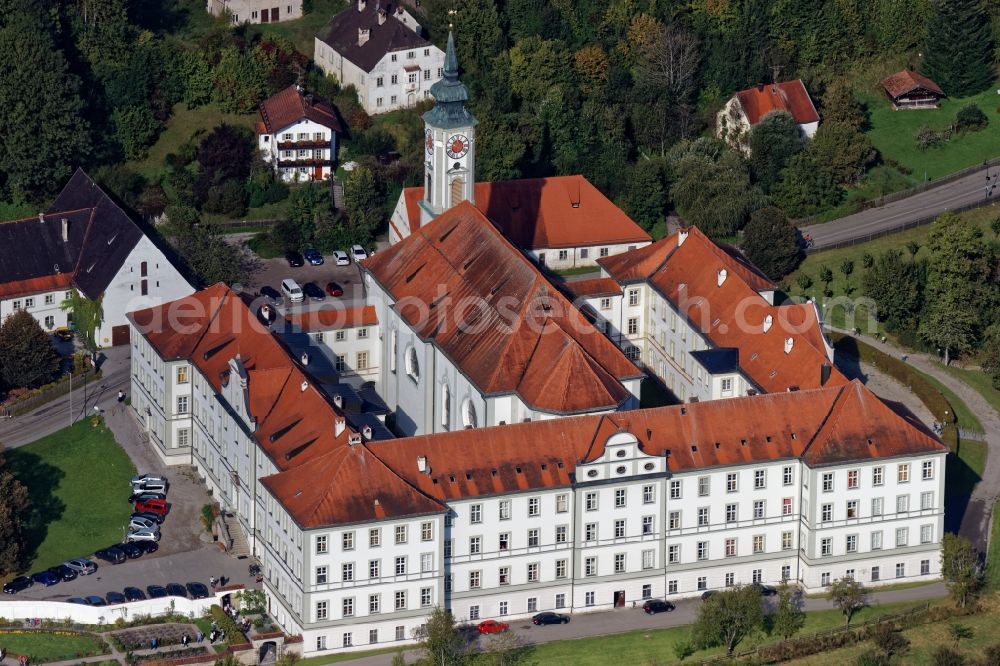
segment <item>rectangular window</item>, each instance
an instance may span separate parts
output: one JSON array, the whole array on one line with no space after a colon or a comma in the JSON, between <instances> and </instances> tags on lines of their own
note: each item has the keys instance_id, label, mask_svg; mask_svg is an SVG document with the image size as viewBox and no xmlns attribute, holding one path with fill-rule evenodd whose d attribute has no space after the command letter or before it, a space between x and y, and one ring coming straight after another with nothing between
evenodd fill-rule
<instances>
[{"instance_id":1,"label":"rectangular window","mask_svg":"<svg viewBox=\"0 0 1000 666\"><path fill-rule=\"evenodd\" d=\"M625 537L626 526L625 519L616 519L614 522L614 538L619 539Z\"/></svg>"},{"instance_id":2,"label":"rectangular window","mask_svg":"<svg viewBox=\"0 0 1000 666\"><path fill-rule=\"evenodd\" d=\"M765 539L764 535L755 535L753 538L753 553L763 553L765 549Z\"/></svg>"},{"instance_id":3,"label":"rectangular window","mask_svg":"<svg viewBox=\"0 0 1000 666\"><path fill-rule=\"evenodd\" d=\"M671 511L668 515L668 529L672 530L680 528L681 524L681 511Z\"/></svg>"},{"instance_id":4,"label":"rectangular window","mask_svg":"<svg viewBox=\"0 0 1000 666\"><path fill-rule=\"evenodd\" d=\"M591 591L585 593L585 606L595 606L595 592Z\"/></svg>"},{"instance_id":5,"label":"rectangular window","mask_svg":"<svg viewBox=\"0 0 1000 666\"><path fill-rule=\"evenodd\" d=\"M406 525L399 525L395 527L394 533L395 535L395 544L403 544L407 543L407 538L408 538Z\"/></svg>"},{"instance_id":6,"label":"rectangular window","mask_svg":"<svg viewBox=\"0 0 1000 666\"><path fill-rule=\"evenodd\" d=\"M855 489L859 487L859 470L848 470L847 475L847 485L848 489Z\"/></svg>"},{"instance_id":7,"label":"rectangular window","mask_svg":"<svg viewBox=\"0 0 1000 666\"><path fill-rule=\"evenodd\" d=\"M710 524L709 515L709 507L698 507L698 518L697 522L698 526L707 526Z\"/></svg>"},{"instance_id":8,"label":"rectangular window","mask_svg":"<svg viewBox=\"0 0 1000 666\"><path fill-rule=\"evenodd\" d=\"M589 512L598 510L598 494L595 492L588 492L585 496L585 510Z\"/></svg>"},{"instance_id":9,"label":"rectangular window","mask_svg":"<svg viewBox=\"0 0 1000 666\"><path fill-rule=\"evenodd\" d=\"M540 563L529 563L527 566L527 582L538 582L540 574Z\"/></svg>"},{"instance_id":10,"label":"rectangular window","mask_svg":"<svg viewBox=\"0 0 1000 666\"><path fill-rule=\"evenodd\" d=\"M599 302L601 310L611 310L611 298L607 297L602 297Z\"/></svg>"},{"instance_id":11,"label":"rectangular window","mask_svg":"<svg viewBox=\"0 0 1000 666\"><path fill-rule=\"evenodd\" d=\"M376 87L383 87L384 81L383 77L376 77Z\"/></svg>"},{"instance_id":12,"label":"rectangular window","mask_svg":"<svg viewBox=\"0 0 1000 666\"><path fill-rule=\"evenodd\" d=\"M822 480L822 492L833 492L833 473L824 473L821 478Z\"/></svg>"},{"instance_id":13,"label":"rectangular window","mask_svg":"<svg viewBox=\"0 0 1000 666\"><path fill-rule=\"evenodd\" d=\"M528 547L538 547L540 544L540 531L538 528L528 529Z\"/></svg>"},{"instance_id":14,"label":"rectangular window","mask_svg":"<svg viewBox=\"0 0 1000 666\"><path fill-rule=\"evenodd\" d=\"M708 560L709 545L707 541L697 542L696 551L698 560Z\"/></svg>"},{"instance_id":15,"label":"rectangular window","mask_svg":"<svg viewBox=\"0 0 1000 666\"><path fill-rule=\"evenodd\" d=\"M909 511L909 495L897 495L896 510L897 513L905 513Z\"/></svg>"},{"instance_id":16,"label":"rectangular window","mask_svg":"<svg viewBox=\"0 0 1000 666\"><path fill-rule=\"evenodd\" d=\"M833 504L829 503L821 505L821 522L828 522L833 520Z\"/></svg>"},{"instance_id":17,"label":"rectangular window","mask_svg":"<svg viewBox=\"0 0 1000 666\"><path fill-rule=\"evenodd\" d=\"M327 584L328 571L328 567L324 566L319 566L315 568L315 580L317 585Z\"/></svg>"},{"instance_id":18,"label":"rectangular window","mask_svg":"<svg viewBox=\"0 0 1000 666\"><path fill-rule=\"evenodd\" d=\"M394 606L397 611L401 610L405 610L407 607L406 595L406 591L405 590L401 591L396 591L394 595Z\"/></svg>"},{"instance_id":19,"label":"rectangular window","mask_svg":"<svg viewBox=\"0 0 1000 666\"><path fill-rule=\"evenodd\" d=\"M793 511L793 502L792 498L783 498L782 503L782 515L792 515Z\"/></svg>"},{"instance_id":20,"label":"rectangular window","mask_svg":"<svg viewBox=\"0 0 1000 666\"><path fill-rule=\"evenodd\" d=\"M697 579L697 590L702 591L707 590L707 576L699 576Z\"/></svg>"},{"instance_id":21,"label":"rectangular window","mask_svg":"<svg viewBox=\"0 0 1000 666\"><path fill-rule=\"evenodd\" d=\"M567 560L561 559L556 561L556 567L555 567L557 579L562 579L567 577Z\"/></svg>"},{"instance_id":22,"label":"rectangular window","mask_svg":"<svg viewBox=\"0 0 1000 666\"><path fill-rule=\"evenodd\" d=\"M394 565L395 575L406 575L406 556L397 556L394 561Z\"/></svg>"},{"instance_id":23,"label":"rectangular window","mask_svg":"<svg viewBox=\"0 0 1000 666\"><path fill-rule=\"evenodd\" d=\"M735 538L725 538L725 557L732 557L736 556L737 552L737 543Z\"/></svg>"},{"instance_id":24,"label":"rectangular window","mask_svg":"<svg viewBox=\"0 0 1000 666\"><path fill-rule=\"evenodd\" d=\"M538 608L537 601L537 597L529 597L527 600L527 612L532 613L537 612Z\"/></svg>"},{"instance_id":25,"label":"rectangular window","mask_svg":"<svg viewBox=\"0 0 1000 666\"><path fill-rule=\"evenodd\" d=\"M54 316L49 315L44 317L44 324L47 329L53 329L55 322Z\"/></svg>"},{"instance_id":26,"label":"rectangular window","mask_svg":"<svg viewBox=\"0 0 1000 666\"><path fill-rule=\"evenodd\" d=\"M482 522L482 504L474 504L470 506L470 524L478 524Z\"/></svg>"},{"instance_id":27,"label":"rectangular window","mask_svg":"<svg viewBox=\"0 0 1000 666\"><path fill-rule=\"evenodd\" d=\"M510 568L506 566L499 568L498 581L499 579L499 585L504 586L510 584Z\"/></svg>"},{"instance_id":28,"label":"rectangular window","mask_svg":"<svg viewBox=\"0 0 1000 666\"><path fill-rule=\"evenodd\" d=\"M341 342L346 340L346 331L336 331L335 334L335 341L337 342Z\"/></svg>"},{"instance_id":29,"label":"rectangular window","mask_svg":"<svg viewBox=\"0 0 1000 666\"><path fill-rule=\"evenodd\" d=\"M342 600L342 613L343 617L352 617L354 614L354 597L349 597Z\"/></svg>"},{"instance_id":30,"label":"rectangular window","mask_svg":"<svg viewBox=\"0 0 1000 666\"><path fill-rule=\"evenodd\" d=\"M667 586L667 590L668 594L677 594L678 590L678 580L669 580Z\"/></svg>"},{"instance_id":31,"label":"rectangular window","mask_svg":"<svg viewBox=\"0 0 1000 666\"><path fill-rule=\"evenodd\" d=\"M499 503L499 520L509 520L511 517L511 500L501 500Z\"/></svg>"},{"instance_id":32,"label":"rectangular window","mask_svg":"<svg viewBox=\"0 0 1000 666\"><path fill-rule=\"evenodd\" d=\"M566 607L565 599L565 593L560 593L555 595L555 609L561 609Z\"/></svg>"},{"instance_id":33,"label":"rectangular window","mask_svg":"<svg viewBox=\"0 0 1000 666\"><path fill-rule=\"evenodd\" d=\"M673 544L668 546L668 564L675 564L680 563L680 544Z\"/></svg>"},{"instance_id":34,"label":"rectangular window","mask_svg":"<svg viewBox=\"0 0 1000 666\"><path fill-rule=\"evenodd\" d=\"M845 548L846 552L850 553L857 552L857 535L847 535L845 541Z\"/></svg>"},{"instance_id":35,"label":"rectangular window","mask_svg":"<svg viewBox=\"0 0 1000 666\"><path fill-rule=\"evenodd\" d=\"M932 542L933 538L933 525L923 525L920 529L920 540L921 544L927 544Z\"/></svg>"},{"instance_id":36,"label":"rectangular window","mask_svg":"<svg viewBox=\"0 0 1000 666\"><path fill-rule=\"evenodd\" d=\"M820 540L821 548L821 556L828 556L832 555L832 538L824 538Z\"/></svg>"},{"instance_id":37,"label":"rectangular window","mask_svg":"<svg viewBox=\"0 0 1000 666\"><path fill-rule=\"evenodd\" d=\"M765 500L755 500L753 504L753 519L761 519L765 518Z\"/></svg>"},{"instance_id":38,"label":"rectangular window","mask_svg":"<svg viewBox=\"0 0 1000 666\"><path fill-rule=\"evenodd\" d=\"M326 620L328 617L328 601L320 601L316 603L315 610L316 620L319 621Z\"/></svg>"},{"instance_id":39,"label":"rectangular window","mask_svg":"<svg viewBox=\"0 0 1000 666\"><path fill-rule=\"evenodd\" d=\"M469 571L469 585L470 589L479 589L481 586L481 571Z\"/></svg>"},{"instance_id":40,"label":"rectangular window","mask_svg":"<svg viewBox=\"0 0 1000 666\"><path fill-rule=\"evenodd\" d=\"M368 359L368 352L365 351L361 352L356 352L356 361L355 370L367 370L369 366Z\"/></svg>"},{"instance_id":41,"label":"rectangular window","mask_svg":"<svg viewBox=\"0 0 1000 666\"><path fill-rule=\"evenodd\" d=\"M180 414L184 414L188 413L189 403L189 396L178 396L176 401L177 407L176 412Z\"/></svg>"},{"instance_id":42,"label":"rectangular window","mask_svg":"<svg viewBox=\"0 0 1000 666\"><path fill-rule=\"evenodd\" d=\"M726 477L726 487L727 493L733 493L738 491L738 475L735 473L728 473Z\"/></svg>"},{"instance_id":43,"label":"rectangular window","mask_svg":"<svg viewBox=\"0 0 1000 666\"><path fill-rule=\"evenodd\" d=\"M353 641L352 632L344 632L342 635L342 647L349 647L353 646Z\"/></svg>"},{"instance_id":44,"label":"rectangular window","mask_svg":"<svg viewBox=\"0 0 1000 666\"><path fill-rule=\"evenodd\" d=\"M625 572L625 554L621 553L614 554L614 573L621 573Z\"/></svg>"},{"instance_id":45,"label":"rectangular window","mask_svg":"<svg viewBox=\"0 0 1000 666\"><path fill-rule=\"evenodd\" d=\"M420 555L421 568L421 572L424 573L432 572L434 569L434 565L433 563L434 557L432 553L425 553Z\"/></svg>"},{"instance_id":46,"label":"rectangular window","mask_svg":"<svg viewBox=\"0 0 1000 666\"><path fill-rule=\"evenodd\" d=\"M831 575L828 571L821 574L821 586L829 586L831 581Z\"/></svg>"},{"instance_id":47,"label":"rectangular window","mask_svg":"<svg viewBox=\"0 0 1000 666\"><path fill-rule=\"evenodd\" d=\"M857 518L859 517L858 506L858 500L849 500L846 504L846 516L848 519Z\"/></svg>"},{"instance_id":48,"label":"rectangular window","mask_svg":"<svg viewBox=\"0 0 1000 666\"><path fill-rule=\"evenodd\" d=\"M620 508L625 507L626 503L626 491L623 489L615 489L615 495L614 504L615 508Z\"/></svg>"},{"instance_id":49,"label":"rectangular window","mask_svg":"<svg viewBox=\"0 0 1000 666\"><path fill-rule=\"evenodd\" d=\"M883 513L883 498L877 497L872 499L871 504L871 508L872 516L881 516Z\"/></svg>"},{"instance_id":50,"label":"rectangular window","mask_svg":"<svg viewBox=\"0 0 1000 666\"><path fill-rule=\"evenodd\" d=\"M934 478L934 461L924 461L922 464L922 480L930 480Z\"/></svg>"},{"instance_id":51,"label":"rectangular window","mask_svg":"<svg viewBox=\"0 0 1000 666\"><path fill-rule=\"evenodd\" d=\"M480 620L480 609L479 605L473 605L469 607L469 616L470 620Z\"/></svg>"},{"instance_id":52,"label":"rectangular window","mask_svg":"<svg viewBox=\"0 0 1000 666\"><path fill-rule=\"evenodd\" d=\"M470 537L469 544L469 553L473 555L481 553L481 545L482 537L478 536Z\"/></svg>"},{"instance_id":53,"label":"rectangular window","mask_svg":"<svg viewBox=\"0 0 1000 666\"><path fill-rule=\"evenodd\" d=\"M698 478L698 496L709 496L710 488L710 477L704 476Z\"/></svg>"},{"instance_id":54,"label":"rectangular window","mask_svg":"<svg viewBox=\"0 0 1000 666\"><path fill-rule=\"evenodd\" d=\"M793 467L791 466L785 466L783 469L783 485L787 486L792 485L794 476Z\"/></svg>"},{"instance_id":55,"label":"rectangular window","mask_svg":"<svg viewBox=\"0 0 1000 666\"><path fill-rule=\"evenodd\" d=\"M380 547L380 533L381 533L379 528L370 528L369 531L369 547Z\"/></svg>"},{"instance_id":56,"label":"rectangular window","mask_svg":"<svg viewBox=\"0 0 1000 666\"><path fill-rule=\"evenodd\" d=\"M790 531L785 531L781 533L781 544L782 550L788 550L792 548L793 533Z\"/></svg>"},{"instance_id":57,"label":"rectangular window","mask_svg":"<svg viewBox=\"0 0 1000 666\"><path fill-rule=\"evenodd\" d=\"M905 578L905 563L897 563L895 567L895 574L896 578Z\"/></svg>"},{"instance_id":58,"label":"rectangular window","mask_svg":"<svg viewBox=\"0 0 1000 666\"><path fill-rule=\"evenodd\" d=\"M327 553L328 549L328 538L326 535L316 536L315 545L315 550L316 554L322 554Z\"/></svg>"},{"instance_id":59,"label":"rectangular window","mask_svg":"<svg viewBox=\"0 0 1000 666\"><path fill-rule=\"evenodd\" d=\"M726 522L737 522L737 504L727 504L725 508L725 516Z\"/></svg>"},{"instance_id":60,"label":"rectangular window","mask_svg":"<svg viewBox=\"0 0 1000 666\"><path fill-rule=\"evenodd\" d=\"M342 566L342 582L350 582L354 580L354 563L344 563Z\"/></svg>"},{"instance_id":61,"label":"rectangular window","mask_svg":"<svg viewBox=\"0 0 1000 666\"><path fill-rule=\"evenodd\" d=\"M597 557L585 557L584 574L587 577L592 577L597 575Z\"/></svg>"},{"instance_id":62,"label":"rectangular window","mask_svg":"<svg viewBox=\"0 0 1000 666\"><path fill-rule=\"evenodd\" d=\"M670 480L670 499L681 499L682 495L682 484L680 480Z\"/></svg>"},{"instance_id":63,"label":"rectangular window","mask_svg":"<svg viewBox=\"0 0 1000 666\"><path fill-rule=\"evenodd\" d=\"M881 531L875 531L871 533L870 541L871 539L871 550L881 550L883 542L882 533Z\"/></svg>"},{"instance_id":64,"label":"rectangular window","mask_svg":"<svg viewBox=\"0 0 1000 666\"><path fill-rule=\"evenodd\" d=\"M53 305L54 303L54 295L52 294L46 294L44 297L44 301L45 305Z\"/></svg>"},{"instance_id":65,"label":"rectangular window","mask_svg":"<svg viewBox=\"0 0 1000 666\"><path fill-rule=\"evenodd\" d=\"M528 499L528 516L540 516L540 498L536 497L533 497Z\"/></svg>"},{"instance_id":66,"label":"rectangular window","mask_svg":"<svg viewBox=\"0 0 1000 666\"><path fill-rule=\"evenodd\" d=\"M901 528L897 528L895 532L895 541L896 547L904 547L908 545L908 528L905 527Z\"/></svg>"},{"instance_id":67,"label":"rectangular window","mask_svg":"<svg viewBox=\"0 0 1000 666\"><path fill-rule=\"evenodd\" d=\"M755 470L754 475L754 489L762 489L766 487L766 470Z\"/></svg>"},{"instance_id":68,"label":"rectangular window","mask_svg":"<svg viewBox=\"0 0 1000 666\"><path fill-rule=\"evenodd\" d=\"M176 384L187 384L189 381L189 369L187 365L183 365L176 368Z\"/></svg>"},{"instance_id":69,"label":"rectangular window","mask_svg":"<svg viewBox=\"0 0 1000 666\"><path fill-rule=\"evenodd\" d=\"M873 486L879 486L883 485L884 479L884 469L881 465L873 468L872 473L872 480Z\"/></svg>"},{"instance_id":70,"label":"rectangular window","mask_svg":"<svg viewBox=\"0 0 1000 666\"><path fill-rule=\"evenodd\" d=\"M341 354L337 354L335 358L335 370L339 372L343 372L347 370L346 360L346 356Z\"/></svg>"},{"instance_id":71,"label":"rectangular window","mask_svg":"<svg viewBox=\"0 0 1000 666\"><path fill-rule=\"evenodd\" d=\"M638 332L638 318L632 317L627 320L627 335L636 335Z\"/></svg>"},{"instance_id":72,"label":"rectangular window","mask_svg":"<svg viewBox=\"0 0 1000 666\"><path fill-rule=\"evenodd\" d=\"M905 483L909 482L909 477L910 467L908 463L906 464L899 464L897 467L897 483Z\"/></svg>"},{"instance_id":73,"label":"rectangular window","mask_svg":"<svg viewBox=\"0 0 1000 666\"><path fill-rule=\"evenodd\" d=\"M781 580L784 582L790 580L791 574L791 569L790 565L782 565L781 572Z\"/></svg>"},{"instance_id":74,"label":"rectangular window","mask_svg":"<svg viewBox=\"0 0 1000 666\"><path fill-rule=\"evenodd\" d=\"M629 289L628 292L628 306L637 306L639 303L639 289Z\"/></svg>"},{"instance_id":75,"label":"rectangular window","mask_svg":"<svg viewBox=\"0 0 1000 666\"><path fill-rule=\"evenodd\" d=\"M925 510L932 509L934 505L934 495L932 491L931 491L921 493L920 498L920 506L921 510Z\"/></svg>"},{"instance_id":76,"label":"rectangular window","mask_svg":"<svg viewBox=\"0 0 1000 666\"><path fill-rule=\"evenodd\" d=\"M433 540L433 522L422 522L421 525L421 541L429 541Z\"/></svg>"},{"instance_id":77,"label":"rectangular window","mask_svg":"<svg viewBox=\"0 0 1000 666\"><path fill-rule=\"evenodd\" d=\"M647 485L642 488L643 504L652 504L655 500L655 486L651 485Z\"/></svg>"},{"instance_id":78,"label":"rectangular window","mask_svg":"<svg viewBox=\"0 0 1000 666\"><path fill-rule=\"evenodd\" d=\"M564 525L556 526L555 537L555 543L566 543L568 539L568 526Z\"/></svg>"},{"instance_id":79,"label":"rectangular window","mask_svg":"<svg viewBox=\"0 0 1000 666\"><path fill-rule=\"evenodd\" d=\"M930 559L926 559L921 561L920 566L920 575L930 575Z\"/></svg>"},{"instance_id":80,"label":"rectangular window","mask_svg":"<svg viewBox=\"0 0 1000 666\"><path fill-rule=\"evenodd\" d=\"M380 560L375 559L369 561L369 579L375 579L380 578Z\"/></svg>"},{"instance_id":81,"label":"rectangular window","mask_svg":"<svg viewBox=\"0 0 1000 666\"><path fill-rule=\"evenodd\" d=\"M316 643L316 647L317 651L327 650L326 636L317 636Z\"/></svg>"},{"instance_id":82,"label":"rectangular window","mask_svg":"<svg viewBox=\"0 0 1000 666\"><path fill-rule=\"evenodd\" d=\"M642 569L651 569L655 567L655 550L647 549L642 551Z\"/></svg>"},{"instance_id":83,"label":"rectangular window","mask_svg":"<svg viewBox=\"0 0 1000 666\"><path fill-rule=\"evenodd\" d=\"M560 494L556 496L556 513L563 513L568 512L568 494Z\"/></svg>"},{"instance_id":84,"label":"rectangular window","mask_svg":"<svg viewBox=\"0 0 1000 666\"><path fill-rule=\"evenodd\" d=\"M584 527L584 541L586 542L597 541L597 523L587 523Z\"/></svg>"},{"instance_id":85,"label":"rectangular window","mask_svg":"<svg viewBox=\"0 0 1000 666\"><path fill-rule=\"evenodd\" d=\"M871 569L871 578L872 582L876 582L880 580L880 566L873 566Z\"/></svg>"},{"instance_id":86,"label":"rectangular window","mask_svg":"<svg viewBox=\"0 0 1000 666\"><path fill-rule=\"evenodd\" d=\"M735 583L735 574L731 572L727 572L725 575L725 587L732 587Z\"/></svg>"},{"instance_id":87,"label":"rectangular window","mask_svg":"<svg viewBox=\"0 0 1000 666\"><path fill-rule=\"evenodd\" d=\"M654 518L653 516L644 516L642 519L642 535L648 535L653 534Z\"/></svg>"},{"instance_id":88,"label":"rectangular window","mask_svg":"<svg viewBox=\"0 0 1000 666\"><path fill-rule=\"evenodd\" d=\"M506 532L499 534L499 551L505 551L509 550L510 542L510 533Z\"/></svg>"}]
</instances>

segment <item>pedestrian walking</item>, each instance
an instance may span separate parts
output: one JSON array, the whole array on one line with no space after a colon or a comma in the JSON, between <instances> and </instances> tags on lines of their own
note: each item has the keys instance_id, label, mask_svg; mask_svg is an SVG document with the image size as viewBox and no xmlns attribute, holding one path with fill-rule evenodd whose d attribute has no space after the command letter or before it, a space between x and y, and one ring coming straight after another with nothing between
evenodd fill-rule
<instances>
[{"instance_id":1,"label":"pedestrian walking","mask_svg":"<svg viewBox=\"0 0 1000 666\"><path fill-rule=\"evenodd\" d=\"M125 399L125 395L123 391L119 390L117 394L117 401L120 403L124 402Z\"/></svg>"},{"instance_id":2,"label":"pedestrian walking","mask_svg":"<svg viewBox=\"0 0 1000 666\"><path fill-rule=\"evenodd\" d=\"M205 637L204 633L202 631L198 631L196 638L199 644L203 642Z\"/></svg>"},{"instance_id":3,"label":"pedestrian walking","mask_svg":"<svg viewBox=\"0 0 1000 666\"><path fill-rule=\"evenodd\" d=\"M95 404L93 409L94 409L95 416L100 416L101 414L101 410L98 404Z\"/></svg>"},{"instance_id":4,"label":"pedestrian walking","mask_svg":"<svg viewBox=\"0 0 1000 666\"><path fill-rule=\"evenodd\" d=\"M185 633L182 637L182 643L185 648L187 647L189 642L189 638L187 634Z\"/></svg>"},{"instance_id":5,"label":"pedestrian walking","mask_svg":"<svg viewBox=\"0 0 1000 666\"><path fill-rule=\"evenodd\" d=\"M215 577L214 576L210 576L210 585L214 591L215 587L216 589L217 582Z\"/></svg>"}]
</instances>

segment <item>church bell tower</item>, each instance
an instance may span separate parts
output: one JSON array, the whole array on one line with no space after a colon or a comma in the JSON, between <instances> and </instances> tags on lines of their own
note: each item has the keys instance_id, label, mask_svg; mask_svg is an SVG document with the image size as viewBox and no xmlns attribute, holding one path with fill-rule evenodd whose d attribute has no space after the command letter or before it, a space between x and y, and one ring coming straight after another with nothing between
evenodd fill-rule
<instances>
[{"instance_id":1,"label":"church bell tower","mask_svg":"<svg viewBox=\"0 0 1000 666\"><path fill-rule=\"evenodd\" d=\"M453 34L449 31L443 77L431 87L431 93L435 99L435 106L423 115L425 123L425 168L424 195L420 203L422 226L444 211L465 200L474 203L475 167L475 128L477 121L464 106L469 97L467 88L458 78L458 67Z\"/></svg>"}]
</instances>

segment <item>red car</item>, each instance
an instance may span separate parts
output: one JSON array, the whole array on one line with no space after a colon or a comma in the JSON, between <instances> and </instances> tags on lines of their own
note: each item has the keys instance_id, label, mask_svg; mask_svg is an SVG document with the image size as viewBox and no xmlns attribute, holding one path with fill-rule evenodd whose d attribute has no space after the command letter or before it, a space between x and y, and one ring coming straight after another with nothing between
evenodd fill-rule
<instances>
[{"instance_id":1,"label":"red car","mask_svg":"<svg viewBox=\"0 0 1000 666\"><path fill-rule=\"evenodd\" d=\"M151 499L144 501L139 501L135 503L135 511L140 513L145 512L163 516L167 515L168 509L167 504L165 500L155 499Z\"/></svg>"},{"instance_id":2,"label":"red car","mask_svg":"<svg viewBox=\"0 0 1000 666\"><path fill-rule=\"evenodd\" d=\"M335 282L329 282L326 286L326 291L329 296L334 297L339 297L343 296L343 289L340 285Z\"/></svg>"},{"instance_id":3,"label":"red car","mask_svg":"<svg viewBox=\"0 0 1000 666\"><path fill-rule=\"evenodd\" d=\"M506 623L499 622L495 620L484 620L477 625L478 632L481 634L491 634L504 632L509 629L509 625Z\"/></svg>"}]
</instances>

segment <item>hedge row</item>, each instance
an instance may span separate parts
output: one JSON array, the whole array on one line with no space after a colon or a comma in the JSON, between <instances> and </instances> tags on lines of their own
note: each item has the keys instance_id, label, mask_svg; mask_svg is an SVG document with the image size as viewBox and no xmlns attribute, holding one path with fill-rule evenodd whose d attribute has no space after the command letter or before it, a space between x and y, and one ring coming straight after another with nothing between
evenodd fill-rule
<instances>
[{"instance_id":1,"label":"hedge row","mask_svg":"<svg viewBox=\"0 0 1000 666\"><path fill-rule=\"evenodd\" d=\"M218 605L213 605L211 608L212 619L215 620L217 627L225 633L227 645L232 646L246 644L248 641L235 621Z\"/></svg>"},{"instance_id":2,"label":"hedge row","mask_svg":"<svg viewBox=\"0 0 1000 666\"><path fill-rule=\"evenodd\" d=\"M851 356L880 369L911 389L937 420L944 424L955 424L955 411L945 396L919 372L906 363L846 334L831 332L829 335L834 348L838 352Z\"/></svg>"}]
</instances>

